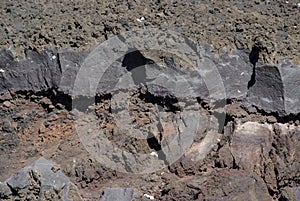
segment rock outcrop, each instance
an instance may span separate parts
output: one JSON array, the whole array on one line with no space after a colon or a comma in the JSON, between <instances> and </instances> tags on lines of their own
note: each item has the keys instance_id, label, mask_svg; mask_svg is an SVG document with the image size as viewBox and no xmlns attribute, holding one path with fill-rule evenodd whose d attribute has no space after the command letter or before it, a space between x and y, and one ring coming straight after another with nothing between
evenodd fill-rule
<instances>
[{"instance_id":1,"label":"rock outcrop","mask_svg":"<svg viewBox=\"0 0 300 201\"><path fill-rule=\"evenodd\" d=\"M9 178L3 183L1 183L1 192L0 196L1 200L53 200L74 201L78 201L82 200L79 195L74 184L70 182L69 178L63 174L59 168L56 164L42 157L41 157L30 165L27 166Z\"/></svg>"},{"instance_id":2,"label":"rock outcrop","mask_svg":"<svg viewBox=\"0 0 300 201\"><path fill-rule=\"evenodd\" d=\"M55 90L71 96L81 94L90 93L89 95L96 93L103 94L126 88L131 89L142 83L147 87L150 93L161 96L174 96L179 98L186 97L200 98L208 101L212 101L230 99L243 99L247 97L247 102L266 112L270 112L277 113L282 116L292 114L298 114L300 110L299 100L300 92L298 87L294 87L299 81L300 70L287 61L278 66L259 65L254 68L249 60L247 50L232 50L229 54L223 51L218 58L210 45L203 45L200 51L201 55L201 59L199 65L196 69L163 68L156 64L150 59L145 57L141 54L127 54L128 48L117 53L120 55L125 55L122 62L115 61L104 73L99 72L96 59L99 56L106 57L101 59L110 60L109 53L104 54L102 49L96 48L91 52L58 52L55 50L46 50L42 52L38 52L35 50L26 49L24 58L15 59L9 50L2 49L0 56L0 65L3 71L0 75L0 93L4 93L8 91L31 91L35 92L51 90ZM128 67L124 59L129 60L140 60L144 66ZM88 92L86 88L92 89L96 87L87 86L87 82L91 83L95 82L100 84L94 92ZM83 77L78 76L78 73L83 73ZM142 76L145 81L137 79ZM86 73L79 69L85 68ZM80 80L75 83L76 77ZM79 84L82 89L76 88ZM142 68L145 73L141 72Z\"/></svg>"}]
</instances>

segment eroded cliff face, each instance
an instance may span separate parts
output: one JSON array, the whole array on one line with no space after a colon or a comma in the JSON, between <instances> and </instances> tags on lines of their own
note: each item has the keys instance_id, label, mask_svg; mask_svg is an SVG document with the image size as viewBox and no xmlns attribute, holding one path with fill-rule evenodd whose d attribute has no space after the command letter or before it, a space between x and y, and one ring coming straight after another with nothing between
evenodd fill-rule
<instances>
[{"instance_id":1,"label":"eroded cliff face","mask_svg":"<svg viewBox=\"0 0 300 201\"><path fill-rule=\"evenodd\" d=\"M101 198L101 191L105 190L101 200L110 200L115 195L124 200L137 199L149 199L144 194L163 200L202 200L206 199L245 200L299 199L298 186L300 169L299 156L299 89L292 84L299 81L299 68L289 63L285 63L280 66L270 66L257 62L254 67L247 50L234 50L229 53L224 52L217 56L209 45L204 45L202 51L204 61L201 65L215 64L224 86L226 97L217 96L218 90L208 90L207 82L200 72L202 67L183 69L172 56L158 64L156 57L148 58L137 50L123 57L108 70L97 88L95 97L84 94L80 96L72 94L72 85L88 53L44 51L40 53L29 49L25 58L15 61L8 50L2 50L1 63L6 65L2 74L1 99L1 150L2 154L1 173L1 199L29 199L68 200L73 196L75 200L87 199L96 200ZM145 77L140 77L141 67ZM124 85L122 77L128 78ZM60 181L65 185L57 185ZM138 81L134 76L140 76Z\"/></svg>"},{"instance_id":2,"label":"eroded cliff face","mask_svg":"<svg viewBox=\"0 0 300 201\"><path fill-rule=\"evenodd\" d=\"M63 2L0 2L1 13L0 60L0 200L152 200L300 200L300 123L299 12L299 2L277 1L245 2L237 1L224 2L218 1L171 1ZM178 37L176 33L181 33L185 37Z\"/></svg>"}]
</instances>

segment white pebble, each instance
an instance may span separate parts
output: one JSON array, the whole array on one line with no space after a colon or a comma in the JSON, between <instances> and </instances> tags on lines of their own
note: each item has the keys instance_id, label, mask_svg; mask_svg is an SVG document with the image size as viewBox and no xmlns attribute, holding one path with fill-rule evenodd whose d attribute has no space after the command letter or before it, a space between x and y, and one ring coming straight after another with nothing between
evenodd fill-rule
<instances>
[{"instance_id":1,"label":"white pebble","mask_svg":"<svg viewBox=\"0 0 300 201\"><path fill-rule=\"evenodd\" d=\"M151 199L149 200L154 200L154 196L148 195L149 194L144 194L145 197Z\"/></svg>"},{"instance_id":2,"label":"white pebble","mask_svg":"<svg viewBox=\"0 0 300 201\"><path fill-rule=\"evenodd\" d=\"M141 22L145 20L145 18L143 17L141 17L136 19L138 20L136 21Z\"/></svg>"},{"instance_id":3,"label":"white pebble","mask_svg":"<svg viewBox=\"0 0 300 201\"><path fill-rule=\"evenodd\" d=\"M54 54L52 57L52 60L56 59L56 56Z\"/></svg>"},{"instance_id":4,"label":"white pebble","mask_svg":"<svg viewBox=\"0 0 300 201\"><path fill-rule=\"evenodd\" d=\"M149 154L152 156L154 156L158 158L158 156L157 152L154 151Z\"/></svg>"},{"instance_id":5,"label":"white pebble","mask_svg":"<svg viewBox=\"0 0 300 201\"><path fill-rule=\"evenodd\" d=\"M4 73L5 71L5 70L1 68L0 71L0 73Z\"/></svg>"}]
</instances>

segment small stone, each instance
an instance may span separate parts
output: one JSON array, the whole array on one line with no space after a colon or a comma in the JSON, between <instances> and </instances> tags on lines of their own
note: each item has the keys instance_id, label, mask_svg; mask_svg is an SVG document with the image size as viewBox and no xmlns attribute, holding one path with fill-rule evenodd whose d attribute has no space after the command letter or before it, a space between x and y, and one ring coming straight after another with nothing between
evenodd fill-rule
<instances>
[{"instance_id":1,"label":"small stone","mask_svg":"<svg viewBox=\"0 0 300 201\"><path fill-rule=\"evenodd\" d=\"M42 105L51 105L52 104L51 100L45 97L41 99L40 102Z\"/></svg>"},{"instance_id":2,"label":"small stone","mask_svg":"<svg viewBox=\"0 0 300 201\"><path fill-rule=\"evenodd\" d=\"M11 122L11 127L16 130L17 130L18 123L16 122Z\"/></svg>"},{"instance_id":3,"label":"small stone","mask_svg":"<svg viewBox=\"0 0 300 201\"><path fill-rule=\"evenodd\" d=\"M14 128L12 126L10 121L8 120L4 120L2 126L2 131L4 131L10 133L14 131Z\"/></svg>"},{"instance_id":4,"label":"small stone","mask_svg":"<svg viewBox=\"0 0 300 201\"><path fill-rule=\"evenodd\" d=\"M39 134L41 134L46 132L46 128L44 124L42 124L39 129Z\"/></svg>"},{"instance_id":5,"label":"small stone","mask_svg":"<svg viewBox=\"0 0 300 201\"><path fill-rule=\"evenodd\" d=\"M7 100L11 100L12 98L12 97L10 92L5 92L4 94L0 96L0 100L4 101Z\"/></svg>"},{"instance_id":6,"label":"small stone","mask_svg":"<svg viewBox=\"0 0 300 201\"><path fill-rule=\"evenodd\" d=\"M3 102L3 106L4 106L8 108L10 108L12 105L13 104L9 101L5 101Z\"/></svg>"},{"instance_id":7,"label":"small stone","mask_svg":"<svg viewBox=\"0 0 300 201\"><path fill-rule=\"evenodd\" d=\"M154 200L154 196L146 194L144 194L145 197L151 200Z\"/></svg>"},{"instance_id":8,"label":"small stone","mask_svg":"<svg viewBox=\"0 0 300 201\"><path fill-rule=\"evenodd\" d=\"M277 121L277 119L273 116L267 116L267 122L270 123L276 123Z\"/></svg>"},{"instance_id":9,"label":"small stone","mask_svg":"<svg viewBox=\"0 0 300 201\"><path fill-rule=\"evenodd\" d=\"M158 158L158 156L157 152L154 151L150 153L150 155Z\"/></svg>"},{"instance_id":10,"label":"small stone","mask_svg":"<svg viewBox=\"0 0 300 201\"><path fill-rule=\"evenodd\" d=\"M46 155L45 154L44 150L43 152L42 150L39 154L42 156Z\"/></svg>"}]
</instances>

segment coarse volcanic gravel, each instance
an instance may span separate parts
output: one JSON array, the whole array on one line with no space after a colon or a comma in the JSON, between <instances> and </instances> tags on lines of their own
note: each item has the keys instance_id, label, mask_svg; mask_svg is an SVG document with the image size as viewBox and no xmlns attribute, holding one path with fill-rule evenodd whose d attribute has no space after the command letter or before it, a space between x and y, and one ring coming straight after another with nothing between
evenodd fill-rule
<instances>
[{"instance_id":1,"label":"coarse volcanic gravel","mask_svg":"<svg viewBox=\"0 0 300 201\"><path fill-rule=\"evenodd\" d=\"M260 56L265 62L276 63L286 58L291 60L296 65L300 63L300 26L299 22L300 10L299 1L295 0L290 1L278 0L246 1L234 0L228 1L206 0L199 1L191 0L180 1L170 0L143 1L139 0L116 1L89 0L91 1L69 0L31 0L21 1L9 0L0 2L0 48L12 48L17 56L23 53L24 48L35 48L40 49L54 47L73 49L86 49L102 42L111 35L129 30L144 29L149 27L173 29L182 33L192 39L213 44L216 49L237 47L251 49L254 45L260 47L262 51Z\"/></svg>"}]
</instances>

